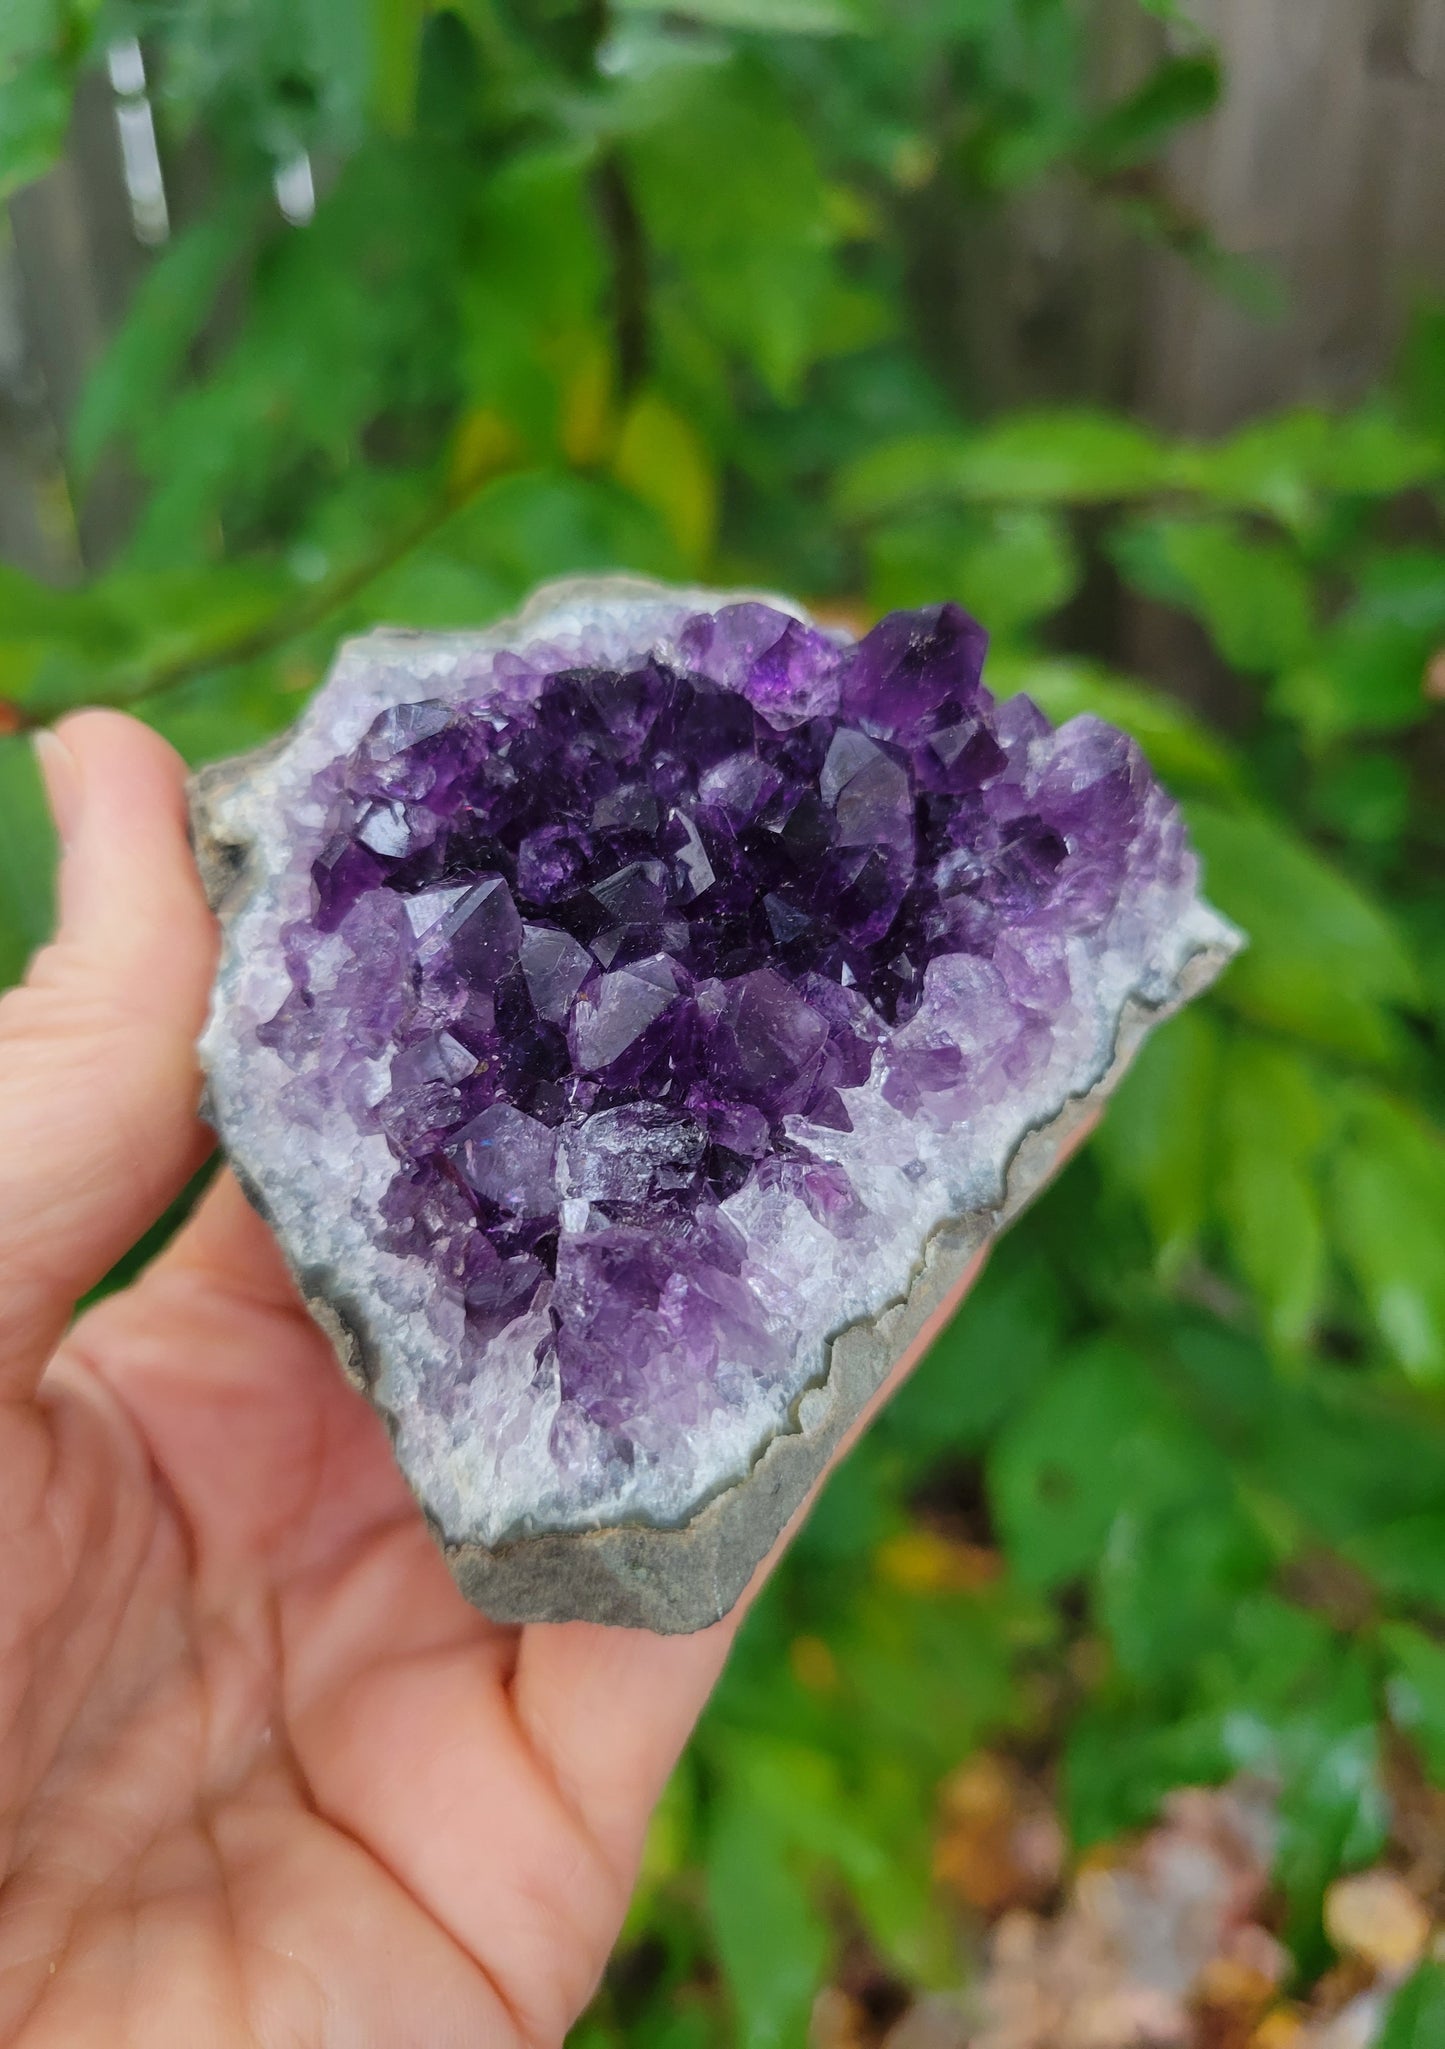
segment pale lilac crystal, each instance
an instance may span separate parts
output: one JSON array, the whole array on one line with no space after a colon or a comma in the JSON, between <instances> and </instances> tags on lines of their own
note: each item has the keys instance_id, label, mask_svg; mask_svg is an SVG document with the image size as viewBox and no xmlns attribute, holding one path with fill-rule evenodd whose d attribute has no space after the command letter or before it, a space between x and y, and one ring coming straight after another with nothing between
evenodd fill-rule
<instances>
[{"instance_id":1,"label":"pale lilac crystal","mask_svg":"<svg viewBox=\"0 0 1445 2049\"><path fill-rule=\"evenodd\" d=\"M252 1036L289 1070L287 1115L318 1131L344 1110L370 1165L344 1228L373 1255L398 1314L421 1315L398 1450L436 1495L466 1429L486 1428L490 1474L523 1473L508 1504L449 1477L451 1522L490 1541L523 1527L579 1527L633 1499L640 1514L679 1515L754 1451L815 1371L828 1316L901 1289L922 1234L950 1203L989 1200L1009 1144L1099 1077L1125 1000L1164 1001L1186 952L1196 875L1177 813L1128 739L1087 717L1056 732L1026 698L998 706L980 681L984 631L955 605L892 615L854 645L755 600L689 612L652 599L631 627L609 623L452 661L407 683L389 671L378 709L338 752L313 744L304 782L289 785L290 848L276 899L292 907L268 938Z\"/></svg>"}]
</instances>

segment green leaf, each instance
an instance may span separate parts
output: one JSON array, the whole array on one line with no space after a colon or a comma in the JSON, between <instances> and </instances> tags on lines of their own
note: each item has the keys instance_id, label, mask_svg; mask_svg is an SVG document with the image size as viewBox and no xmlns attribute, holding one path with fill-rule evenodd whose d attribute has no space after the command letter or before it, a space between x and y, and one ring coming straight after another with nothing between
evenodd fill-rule
<instances>
[{"instance_id":1,"label":"green leaf","mask_svg":"<svg viewBox=\"0 0 1445 2049\"><path fill-rule=\"evenodd\" d=\"M616 0L616 11L623 16L630 14L677 16L713 27L763 31L770 34L841 35L871 32L877 25L870 7L861 0L680 0Z\"/></svg>"},{"instance_id":2,"label":"green leaf","mask_svg":"<svg viewBox=\"0 0 1445 2049\"><path fill-rule=\"evenodd\" d=\"M928 499L1001 502L1090 503L1129 498L1159 488L1170 475L1170 455L1145 429L1109 414L1080 409L1007 416L977 434L943 433L907 436L874 448L840 473L835 504L842 519L869 520Z\"/></svg>"},{"instance_id":3,"label":"green leaf","mask_svg":"<svg viewBox=\"0 0 1445 2049\"><path fill-rule=\"evenodd\" d=\"M711 1820L706 1859L706 1900L719 1959L737 2017L738 2049L793 2049L806 2038L808 2018L831 1948L828 1930L792 1864L788 1848L770 1811L734 1788L724 1787Z\"/></svg>"},{"instance_id":4,"label":"green leaf","mask_svg":"<svg viewBox=\"0 0 1445 2049\"><path fill-rule=\"evenodd\" d=\"M1385 1095L1362 1092L1357 1096L1346 1139L1335 1161L1333 1182L1339 1246L1358 1282L1386 1344L1410 1378L1433 1387L1445 1382L1445 1138L1412 1110Z\"/></svg>"},{"instance_id":5,"label":"green leaf","mask_svg":"<svg viewBox=\"0 0 1445 2049\"><path fill-rule=\"evenodd\" d=\"M1342 838L1362 848L1393 847L1410 824L1411 784L1409 765L1393 752L1359 748L1335 752L1317 768L1311 805L1317 817Z\"/></svg>"},{"instance_id":6,"label":"green leaf","mask_svg":"<svg viewBox=\"0 0 1445 2049\"><path fill-rule=\"evenodd\" d=\"M1386 1839L1388 1808L1383 1785L1373 1672L1364 1654L1353 1644L1341 1643L1321 1622L1273 1597L1259 1593L1240 1605L1236 1620L1235 1672L1216 1679L1225 1743L1235 1769L1275 1780L1281 1787L1276 1875L1293 1904L1292 1933L1298 1947L1323 1959L1318 1912L1328 1883L1341 1871L1376 1857Z\"/></svg>"},{"instance_id":7,"label":"green leaf","mask_svg":"<svg viewBox=\"0 0 1445 2049\"><path fill-rule=\"evenodd\" d=\"M1445 1450L1438 1421L1394 1377L1346 1378L1335 1374L1287 1377L1270 1373L1263 1354L1255 1354L1259 1408L1249 1422L1251 1467L1273 1495L1286 1502L1315 1538L1350 1553L1363 1536L1396 1520L1435 1513L1440 1500Z\"/></svg>"},{"instance_id":8,"label":"green leaf","mask_svg":"<svg viewBox=\"0 0 1445 2049\"><path fill-rule=\"evenodd\" d=\"M113 701L132 702L165 682L208 663L238 657L277 620L283 619L297 592L292 580L278 569L240 564L233 567L112 576L67 599L75 628L73 653L58 644L49 660L37 667L17 694L36 718L53 718L83 702L95 692L98 676ZM0 646L0 675L4 667L4 649Z\"/></svg>"},{"instance_id":9,"label":"green leaf","mask_svg":"<svg viewBox=\"0 0 1445 2049\"><path fill-rule=\"evenodd\" d=\"M1423 1512L1368 1528L1344 1542L1341 1549L1393 1600L1411 1603L1423 1602L1445 1613L1445 1512Z\"/></svg>"},{"instance_id":10,"label":"green leaf","mask_svg":"<svg viewBox=\"0 0 1445 2049\"><path fill-rule=\"evenodd\" d=\"M797 1539L798 1555L826 1572L857 1564L870 1556L882 1539L898 1526L899 1514L888 1476L875 1459L866 1455L844 1459L830 1474Z\"/></svg>"},{"instance_id":11,"label":"green leaf","mask_svg":"<svg viewBox=\"0 0 1445 2049\"><path fill-rule=\"evenodd\" d=\"M1070 1837L1076 1848L1085 1849L1151 1823L1167 1795L1179 1786L1216 1783L1229 1777L1230 1761L1215 1714L1196 1711L1173 1720L1161 1714L1154 1696L1112 1694L1083 1705L1066 1732L1062 1763L1064 1799Z\"/></svg>"},{"instance_id":12,"label":"green leaf","mask_svg":"<svg viewBox=\"0 0 1445 2049\"><path fill-rule=\"evenodd\" d=\"M253 212L247 195L230 194L214 213L176 237L141 278L119 329L87 381L71 427L71 447L81 476L88 475L109 442L149 421L160 408L210 310L229 267L238 260Z\"/></svg>"},{"instance_id":13,"label":"green leaf","mask_svg":"<svg viewBox=\"0 0 1445 2049\"><path fill-rule=\"evenodd\" d=\"M894 1585L874 1584L855 1606L846 1663L850 1699L867 1732L863 1740L865 1751L876 1745L913 1760L918 1769L936 1779L988 1733L1009 1723L1019 1712L1014 1666L1019 1645L1041 1639L1037 1610L1026 1606L1013 1589L995 1595L909 1596Z\"/></svg>"},{"instance_id":14,"label":"green leaf","mask_svg":"<svg viewBox=\"0 0 1445 2049\"><path fill-rule=\"evenodd\" d=\"M1322 1304L1327 1268L1326 1235L1315 1169L1332 1115L1318 1075L1300 1054L1251 1034L1238 1034L1229 1045L1221 1068L1218 1113L1220 1141L1219 1208L1234 1263L1263 1307L1270 1340L1284 1351L1297 1351L1309 1339Z\"/></svg>"},{"instance_id":15,"label":"green leaf","mask_svg":"<svg viewBox=\"0 0 1445 2049\"><path fill-rule=\"evenodd\" d=\"M965 1452L980 1445L1042 1384L1058 1352L1063 1314L1058 1284L1042 1258L1023 1259L1011 1252L990 1263L966 1302L886 1409L878 1426L881 1435L902 1445L913 1457Z\"/></svg>"},{"instance_id":16,"label":"green leaf","mask_svg":"<svg viewBox=\"0 0 1445 2049\"><path fill-rule=\"evenodd\" d=\"M1078 1354L1008 1426L994 1448L989 1467L991 1497L1014 1569L1025 1587L1053 1589L1097 1565L1124 1501L1154 1494L1189 1450L1173 1436L1173 1425L1139 1358L1120 1345L1101 1341Z\"/></svg>"},{"instance_id":17,"label":"green leaf","mask_svg":"<svg viewBox=\"0 0 1445 2049\"><path fill-rule=\"evenodd\" d=\"M1377 903L1281 826L1259 813L1233 813L1196 801L1185 807L1204 861L1206 886L1215 903L1242 926L1250 943L1220 985L1220 999L1243 1016L1327 1049L1370 1063L1388 1064L1399 1057L1399 1039L1391 1008L1416 1006L1423 1000L1418 972L1399 931Z\"/></svg>"},{"instance_id":18,"label":"green leaf","mask_svg":"<svg viewBox=\"0 0 1445 2049\"><path fill-rule=\"evenodd\" d=\"M52 47L59 38L61 27L60 0L10 0L0 17L0 95L4 91L7 72L13 74L23 62Z\"/></svg>"},{"instance_id":19,"label":"green leaf","mask_svg":"<svg viewBox=\"0 0 1445 2049\"><path fill-rule=\"evenodd\" d=\"M499 479L447 523L436 538L457 559L484 571L506 591L508 603L520 599L538 582L555 575L626 568L662 577L676 576L683 566L657 515L613 483L538 469Z\"/></svg>"},{"instance_id":20,"label":"green leaf","mask_svg":"<svg viewBox=\"0 0 1445 2049\"><path fill-rule=\"evenodd\" d=\"M384 131L400 135L410 130L414 113L422 31L430 8L430 0L371 0L373 59L372 97L377 118Z\"/></svg>"},{"instance_id":21,"label":"green leaf","mask_svg":"<svg viewBox=\"0 0 1445 2049\"><path fill-rule=\"evenodd\" d=\"M1424 433L1445 441L1445 305L1425 303L1415 309L1398 374L1401 399L1411 423Z\"/></svg>"},{"instance_id":22,"label":"green leaf","mask_svg":"<svg viewBox=\"0 0 1445 2049\"><path fill-rule=\"evenodd\" d=\"M1136 92L1106 112L1089 128L1082 145L1083 162L1093 171L1107 175L1132 167L1156 153L1179 127L1207 115L1219 101L1223 82L1218 60L1211 54L1197 53L1170 58L1163 62Z\"/></svg>"},{"instance_id":23,"label":"green leaf","mask_svg":"<svg viewBox=\"0 0 1445 2049\"><path fill-rule=\"evenodd\" d=\"M882 1951L911 1972L933 1972L951 1947L931 1895L927 1828L918 1828L916 1802L907 1802L900 1842L896 1802L888 1798L896 1774L874 1772L873 1798L866 1804L856 1787L845 1786L837 1757L810 1746L750 1732L733 1735L720 1749L729 1791L768 1817L769 1826L814 1865L830 1865L842 1878Z\"/></svg>"},{"instance_id":24,"label":"green leaf","mask_svg":"<svg viewBox=\"0 0 1445 2049\"><path fill-rule=\"evenodd\" d=\"M770 74L748 60L722 67L680 67L663 88L649 78L643 119L624 139L632 186L653 249L678 276L713 331L747 358L777 398L794 399L804 370L817 354L833 274L828 251L836 238L824 182L807 133L792 116Z\"/></svg>"},{"instance_id":25,"label":"green leaf","mask_svg":"<svg viewBox=\"0 0 1445 2049\"><path fill-rule=\"evenodd\" d=\"M1140 1200L1150 1225L1160 1271L1168 1278L1176 1275L1197 1246L1205 1216L1216 1115L1219 1066L1219 1030L1208 1011L1197 1009L1182 1012L1149 1038L1123 1081L1093 1143L1105 1176Z\"/></svg>"},{"instance_id":26,"label":"green leaf","mask_svg":"<svg viewBox=\"0 0 1445 2049\"><path fill-rule=\"evenodd\" d=\"M1445 2037L1445 1965L1428 1961L1418 1969L1392 1999L1383 2031L1378 2038L1376 2049L1434 2049Z\"/></svg>"},{"instance_id":27,"label":"green leaf","mask_svg":"<svg viewBox=\"0 0 1445 2049\"><path fill-rule=\"evenodd\" d=\"M601 346L599 323L605 288L604 262L597 217L588 188L589 161L576 147L527 150L495 170L481 189L458 295L462 315L461 360L471 404L495 409L507 425L538 446L555 448L565 432L566 395L578 375L595 366Z\"/></svg>"},{"instance_id":28,"label":"green leaf","mask_svg":"<svg viewBox=\"0 0 1445 2049\"><path fill-rule=\"evenodd\" d=\"M1250 533L1230 522L1171 519L1140 521L1115 535L1112 550L1127 578L1149 595L1190 608L1198 614L1230 664L1254 673L1272 673L1302 660L1313 640L1313 597L1309 579L1291 545Z\"/></svg>"},{"instance_id":29,"label":"green leaf","mask_svg":"<svg viewBox=\"0 0 1445 2049\"><path fill-rule=\"evenodd\" d=\"M1445 1648L1417 1627L1399 1622L1382 1627L1381 1642L1390 1664L1387 1693L1392 1719L1416 1741L1433 1779L1445 1786Z\"/></svg>"},{"instance_id":30,"label":"green leaf","mask_svg":"<svg viewBox=\"0 0 1445 2049\"><path fill-rule=\"evenodd\" d=\"M29 741L19 736L0 738L0 988L19 981L32 952L49 937L53 918L52 876L55 857L55 841L47 804Z\"/></svg>"},{"instance_id":31,"label":"green leaf","mask_svg":"<svg viewBox=\"0 0 1445 2049\"><path fill-rule=\"evenodd\" d=\"M299 594L296 583L282 568L252 561L213 569L185 569L116 575L103 579L94 589L115 617L129 628L139 661L149 667L196 666L226 654L283 615Z\"/></svg>"},{"instance_id":32,"label":"green leaf","mask_svg":"<svg viewBox=\"0 0 1445 2049\"><path fill-rule=\"evenodd\" d=\"M515 579L498 574L483 562L462 559L440 544L421 547L408 553L399 564L376 579L365 594L364 609L369 622L394 624L425 630L467 629L503 613L516 596Z\"/></svg>"},{"instance_id":33,"label":"green leaf","mask_svg":"<svg viewBox=\"0 0 1445 2049\"><path fill-rule=\"evenodd\" d=\"M465 179L441 177L435 149L419 142L371 144L346 161L304 234L277 225L254 258L246 318L231 346L204 376L183 378L130 436L138 466L154 485L127 559L137 567L164 568L211 559L225 535L241 546L292 539L322 495L366 469L366 437L380 419L430 453L438 419L456 405L465 295L457 280L469 274L463 248L473 189Z\"/></svg>"},{"instance_id":34,"label":"green leaf","mask_svg":"<svg viewBox=\"0 0 1445 2049\"><path fill-rule=\"evenodd\" d=\"M131 636L93 585L90 589L60 588L39 582L20 571L0 563L0 643L63 643L96 658L113 657L130 644Z\"/></svg>"},{"instance_id":35,"label":"green leaf","mask_svg":"<svg viewBox=\"0 0 1445 2049\"><path fill-rule=\"evenodd\" d=\"M688 419L656 391L646 390L633 402L623 423L613 461L614 473L622 484L660 516L684 563L695 570L705 562L712 547L718 511L718 483L709 450Z\"/></svg>"},{"instance_id":36,"label":"green leaf","mask_svg":"<svg viewBox=\"0 0 1445 2049\"><path fill-rule=\"evenodd\" d=\"M1236 1602L1231 1626L1200 1641L1194 1684L1174 1714L1147 1700L1102 1704L1084 1716L1070 1738L1067 1757L1069 1809L1077 1840L1087 1842L1145 1821L1162 1795L1181 1784L1221 1781L1243 1771L1278 1788L1279 1839L1275 1872L1292 1905L1291 1936L1309 1966L1326 1960L1318 1916L1325 1888L1339 1871L1369 1861L1384 1845L1387 1817L1371 1667L1355 1646L1341 1643L1322 1622L1266 1592L1251 1592Z\"/></svg>"},{"instance_id":37,"label":"green leaf","mask_svg":"<svg viewBox=\"0 0 1445 2049\"><path fill-rule=\"evenodd\" d=\"M1423 721L1432 711L1424 690L1428 663L1445 640L1445 551L1406 547L1373 555L1362 568L1356 598L1337 622L1313 664L1280 680L1272 699L1281 710L1298 720L1317 748L1354 733L1395 731Z\"/></svg>"},{"instance_id":38,"label":"green leaf","mask_svg":"<svg viewBox=\"0 0 1445 2049\"><path fill-rule=\"evenodd\" d=\"M1202 1454L1197 1461L1178 1460L1169 1486L1158 1486L1155 1502L1124 1502L1114 1519L1097 1575L1097 1613L1107 1632L1120 1671L1131 1679L1154 1687L1185 1680L1210 1648L1224 1642L1241 1597L1264 1582L1273 1562L1269 1550L1211 1460Z\"/></svg>"},{"instance_id":39,"label":"green leaf","mask_svg":"<svg viewBox=\"0 0 1445 2049\"><path fill-rule=\"evenodd\" d=\"M300 691L319 677L320 662L310 668L291 651L285 658L235 664L137 702L133 710L162 734L193 767L259 746L288 724L300 710Z\"/></svg>"},{"instance_id":40,"label":"green leaf","mask_svg":"<svg viewBox=\"0 0 1445 2049\"><path fill-rule=\"evenodd\" d=\"M1445 462L1439 442L1400 423L1385 407L1375 404L1338 417L1313 409L1290 410L1253 423L1219 443L1180 451L1179 482L1219 502L1264 510L1294 529L1308 529L1317 517L1321 493L1384 497L1439 477Z\"/></svg>"},{"instance_id":41,"label":"green leaf","mask_svg":"<svg viewBox=\"0 0 1445 2049\"><path fill-rule=\"evenodd\" d=\"M8 79L0 78L0 202L50 169L63 148L69 124L72 80L57 61L43 57L33 59Z\"/></svg>"},{"instance_id":42,"label":"green leaf","mask_svg":"<svg viewBox=\"0 0 1445 2049\"><path fill-rule=\"evenodd\" d=\"M1022 506L971 515L922 514L878 528L868 539L870 604L879 612L934 603L944 596L953 596L986 623L992 635L1005 638L1057 610L1073 596L1083 573L1068 525L1056 513Z\"/></svg>"},{"instance_id":43,"label":"green leaf","mask_svg":"<svg viewBox=\"0 0 1445 2049\"><path fill-rule=\"evenodd\" d=\"M1237 788L1240 774L1226 749L1205 726L1169 696L1084 660L1060 660L1004 648L989 654L987 684L999 698L1026 692L1056 725L1088 712L1122 728L1137 740L1162 779L1174 789L1200 788L1219 793Z\"/></svg>"}]
</instances>

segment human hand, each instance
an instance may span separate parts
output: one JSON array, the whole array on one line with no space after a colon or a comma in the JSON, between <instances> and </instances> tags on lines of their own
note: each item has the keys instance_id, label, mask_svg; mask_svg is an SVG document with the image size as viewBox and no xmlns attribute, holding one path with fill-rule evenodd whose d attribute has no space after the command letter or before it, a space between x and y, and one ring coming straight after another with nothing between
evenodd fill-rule
<instances>
[{"instance_id":1,"label":"human hand","mask_svg":"<svg viewBox=\"0 0 1445 2049\"><path fill-rule=\"evenodd\" d=\"M206 1155L193 1050L213 966L215 938L186 843L180 762L135 721L98 711L71 718L46 745L46 771L64 840L60 936L0 1006L0 2044L36 2049L410 2049L557 2044L590 1995L625 1912L649 1813L724 1660L739 1614L690 1639L579 1625L495 1626L461 1600L393 1461L381 1422L345 1381L294 1290L269 1233L223 1174L180 1235L134 1286L67 1325L75 1302L154 1221Z\"/></svg>"}]
</instances>

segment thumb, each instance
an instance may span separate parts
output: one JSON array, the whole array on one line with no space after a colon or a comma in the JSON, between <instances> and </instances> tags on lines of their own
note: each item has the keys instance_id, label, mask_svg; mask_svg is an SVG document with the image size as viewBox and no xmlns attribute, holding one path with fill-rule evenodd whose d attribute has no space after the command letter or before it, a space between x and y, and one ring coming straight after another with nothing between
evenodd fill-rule
<instances>
[{"instance_id":1,"label":"thumb","mask_svg":"<svg viewBox=\"0 0 1445 2049\"><path fill-rule=\"evenodd\" d=\"M183 765L168 745L143 725L116 712L77 713L38 739L37 750L62 845L58 936L35 958L25 983L0 1000L0 1400L31 1393L76 1301L161 1213L203 1158L209 1142L196 1114L199 1087L194 1052L214 959L214 931L186 840Z\"/></svg>"}]
</instances>

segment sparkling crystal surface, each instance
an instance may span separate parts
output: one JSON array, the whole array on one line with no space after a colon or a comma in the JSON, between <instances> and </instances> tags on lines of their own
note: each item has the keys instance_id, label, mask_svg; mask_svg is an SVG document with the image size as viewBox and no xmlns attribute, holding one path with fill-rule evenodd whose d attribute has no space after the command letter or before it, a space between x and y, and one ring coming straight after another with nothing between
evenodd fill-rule
<instances>
[{"instance_id":1,"label":"sparkling crystal surface","mask_svg":"<svg viewBox=\"0 0 1445 2049\"><path fill-rule=\"evenodd\" d=\"M1089 717L1055 731L1026 698L996 704L980 681L986 636L957 605L889 616L857 643L824 632L777 604L713 601L623 584L610 600L561 595L508 638L375 636L350 648L287 746L221 820L254 853L249 894L229 925L229 972L205 1042L216 1116L303 1273L317 1269L366 1342L404 1467L449 1534L487 1542L628 1518L677 1523L747 1467L824 1370L830 1333L901 1294L935 1224L998 1201L1010 1153L1107 1069L1123 1004L1165 1000L1185 960L1225 930L1204 905L1178 813L1127 738Z\"/></svg>"}]
</instances>

